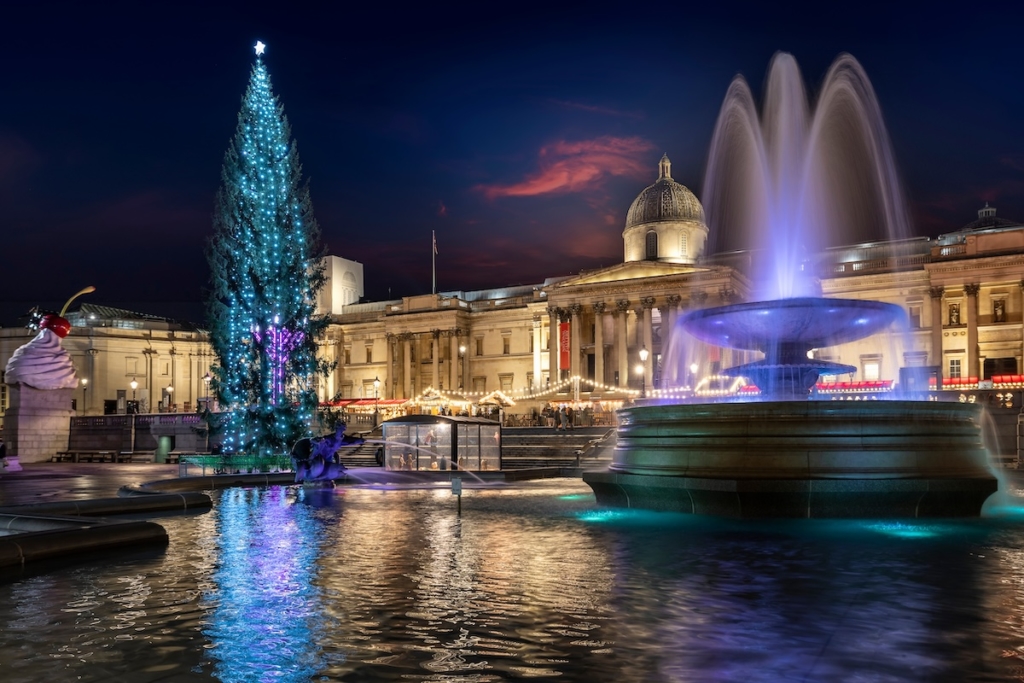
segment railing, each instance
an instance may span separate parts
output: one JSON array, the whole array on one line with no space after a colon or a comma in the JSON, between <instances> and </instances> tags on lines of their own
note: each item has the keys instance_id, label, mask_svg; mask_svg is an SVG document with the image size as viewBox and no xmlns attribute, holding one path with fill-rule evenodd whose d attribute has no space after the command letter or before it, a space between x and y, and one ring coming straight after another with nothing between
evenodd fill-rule
<instances>
[{"instance_id":1,"label":"railing","mask_svg":"<svg viewBox=\"0 0 1024 683\"><path fill-rule=\"evenodd\" d=\"M289 455L271 455L267 456L249 455L194 455L179 457L179 477L204 476L219 474L287 472L292 471L292 462Z\"/></svg>"}]
</instances>

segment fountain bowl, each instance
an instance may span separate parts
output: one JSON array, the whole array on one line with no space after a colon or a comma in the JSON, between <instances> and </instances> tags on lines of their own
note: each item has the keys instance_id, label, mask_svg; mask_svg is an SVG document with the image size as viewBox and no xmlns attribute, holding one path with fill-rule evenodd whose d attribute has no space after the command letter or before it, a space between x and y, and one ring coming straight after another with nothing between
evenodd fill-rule
<instances>
[{"instance_id":1,"label":"fountain bowl","mask_svg":"<svg viewBox=\"0 0 1024 683\"><path fill-rule=\"evenodd\" d=\"M981 407L971 404L918 401L800 401L739 403L669 404L641 404L619 410L618 441L608 470L583 474L601 505L745 518L922 518L979 516L983 502L998 489L980 433Z\"/></svg>"},{"instance_id":2,"label":"fountain bowl","mask_svg":"<svg viewBox=\"0 0 1024 683\"><path fill-rule=\"evenodd\" d=\"M756 350L771 355L774 348L781 346L798 346L804 351L847 343L881 332L894 323L903 320L905 316L901 306L878 301L808 297L793 298L745 303L691 311L682 318L680 323L693 337L718 346L744 350Z\"/></svg>"}]
</instances>

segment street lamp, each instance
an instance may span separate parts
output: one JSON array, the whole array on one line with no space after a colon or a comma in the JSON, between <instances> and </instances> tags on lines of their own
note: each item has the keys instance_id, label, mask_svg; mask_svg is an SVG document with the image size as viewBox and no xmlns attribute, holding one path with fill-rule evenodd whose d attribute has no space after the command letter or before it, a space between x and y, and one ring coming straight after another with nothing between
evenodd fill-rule
<instances>
[{"instance_id":1,"label":"street lamp","mask_svg":"<svg viewBox=\"0 0 1024 683\"><path fill-rule=\"evenodd\" d=\"M460 369L459 370L459 391L463 390L463 379L465 372L465 362L464 358L467 348L465 344L461 344L459 347Z\"/></svg>"},{"instance_id":2,"label":"street lamp","mask_svg":"<svg viewBox=\"0 0 1024 683\"><path fill-rule=\"evenodd\" d=\"M695 390L696 382L696 375L699 367L698 363L694 362L690 364L689 368L691 375L691 385Z\"/></svg>"},{"instance_id":3,"label":"street lamp","mask_svg":"<svg viewBox=\"0 0 1024 683\"><path fill-rule=\"evenodd\" d=\"M379 420L379 390L381 382L380 383L379 377L375 377L375 379L373 380L375 404L374 419L375 428Z\"/></svg>"},{"instance_id":4,"label":"street lamp","mask_svg":"<svg viewBox=\"0 0 1024 683\"><path fill-rule=\"evenodd\" d=\"M137 412L136 393L138 383L134 377L128 385L131 387L133 394L132 396L133 410L129 412Z\"/></svg>"},{"instance_id":5,"label":"street lamp","mask_svg":"<svg viewBox=\"0 0 1024 683\"><path fill-rule=\"evenodd\" d=\"M169 385L166 390L168 397L168 412L174 404L173 403L173 395L174 389L173 385Z\"/></svg>"},{"instance_id":6,"label":"street lamp","mask_svg":"<svg viewBox=\"0 0 1024 683\"><path fill-rule=\"evenodd\" d=\"M212 380L212 375L208 372L203 376L204 388L204 408L209 411L209 387Z\"/></svg>"},{"instance_id":7,"label":"street lamp","mask_svg":"<svg viewBox=\"0 0 1024 683\"><path fill-rule=\"evenodd\" d=\"M87 410L87 387L89 382L88 378L81 378L81 382L83 390L83 415Z\"/></svg>"},{"instance_id":8,"label":"street lamp","mask_svg":"<svg viewBox=\"0 0 1024 683\"><path fill-rule=\"evenodd\" d=\"M641 374L641 398L646 398L646 363L649 355L648 351L644 345L639 352L641 363L638 367Z\"/></svg>"}]
</instances>

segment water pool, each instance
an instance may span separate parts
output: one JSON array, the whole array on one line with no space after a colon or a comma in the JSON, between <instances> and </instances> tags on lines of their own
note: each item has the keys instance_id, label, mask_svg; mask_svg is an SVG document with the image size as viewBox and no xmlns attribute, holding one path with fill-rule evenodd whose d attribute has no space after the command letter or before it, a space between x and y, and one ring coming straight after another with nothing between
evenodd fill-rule
<instances>
[{"instance_id":1,"label":"water pool","mask_svg":"<svg viewBox=\"0 0 1024 683\"><path fill-rule=\"evenodd\" d=\"M222 491L209 514L159 518L172 539L167 551L84 564L0 585L0 679L7 683L47 681L490 681L541 678L582 681L790 681L1020 680L1024 674L1024 517L929 523L802 521L757 524L664 514L597 509L587 486L577 480L552 480L464 492L461 518L449 490L344 488L319 492L286 487Z\"/></svg>"}]
</instances>

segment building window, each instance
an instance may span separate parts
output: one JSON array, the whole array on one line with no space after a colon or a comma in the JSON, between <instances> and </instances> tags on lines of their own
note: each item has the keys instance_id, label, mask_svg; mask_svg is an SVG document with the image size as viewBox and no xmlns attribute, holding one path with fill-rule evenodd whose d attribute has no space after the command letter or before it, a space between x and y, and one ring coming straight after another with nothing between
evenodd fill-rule
<instances>
[{"instance_id":1,"label":"building window","mask_svg":"<svg viewBox=\"0 0 1024 683\"><path fill-rule=\"evenodd\" d=\"M483 356L483 338L478 336L475 340L475 356Z\"/></svg>"},{"instance_id":2,"label":"building window","mask_svg":"<svg viewBox=\"0 0 1024 683\"><path fill-rule=\"evenodd\" d=\"M501 374L499 376L500 388L502 392L511 394L512 390L514 374Z\"/></svg>"},{"instance_id":3,"label":"building window","mask_svg":"<svg viewBox=\"0 0 1024 683\"><path fill-rule=\"evenodd\" d=\"M880 380L880 376L881 356L876 354L861 355L861 367L863 379L867 381Z\"/></svg>"},{"instance_id":4,"label":"building window","mask_svg":"<svg viewBox=\"0 0 1024 683\"><path fill-rule=\"evenodd\" d=\"M948 324L951 326L957 326L961 324L960 319L960 303L950 303L948 307Z\"/></svg>"},{"instance_id":5,"label":"building window","mask_svg":"<svg viewBox=\"0 0 1024 683\"><path fill-rule=\"evenodd\" d=\"M366 363L373 363L373 351L372 346L366 346Z\"/></svg>"},{"instance_id":6,"label":"building window","mask_svg":"<svg viewBox=\"0 0 1024 683\"><path fill-rule=\"evenodd\" d=\"M473 391L481 394L486 391L486 377L473 377L472 379Z\"/></svg>"},{"instance_id":7,"label":"building window","mask_svg":"<svg viewBox=\"0 0 1024 683\"><path fill-rule=\"evenodd\" d=\"M658 233L652 230L646 234L646 240L645 249L646 251L645 260L657 260L658 256Z\"/></svg>"},{"instance_id":8,"label":"building window","mask_svg":"<svg viewBox=\"0 0 1024 683\"><path fill-rule=\"evenodd\" d=\"M687 240L687 233L682 233L680 237L680 255L684 258L688 256L687 247L688 247Z\"/></svg>"},{"instance_id":9,"label":"building window","mask_svg":"<svg viewBox=\"0 0 1024 683\"><path fill-rule=\"evenodd\" d=\"M533 353L535 348L534 335L530 333L529 338L529 353Z\"/></svg>"},{"instance_id":10,"label":"building window","mask_svg":"<svg viewBox=\"0 0 1024 683\"><path fill-rule=\"evenodd\" d=\"M526 372L527 387L531 389L534 388L534 372Z\"/></svg>"},{"instance_id":11,"label":"building window","mask_svg":"<svg viewBox=\"0 0 1024 683\"><path fill-rule=\"evenodd\" d=\"M510 337L504 336L502 340L503 344L503 355L510 355Z\"/></svg>"},{"instance_id":12,"label":"building window","mask_svg":"<svg viewBox=\"0 0 1024 683\"><path fill-rule=\"evenodd\" d=\"M161 376L170 376L170 369L171 365L169 360L161 360L160 362Z\"/></svg>"},{"instance_id":13,"label":"building window","mask_svg":"<svg viewBox=\"0 0 1024 683\"><path fill-rule=\"evenodd\" d=\"M921 305L909 305L909 323L911 329L917 329L921 328Z\"/></svg>"},{"instance_id":14,"label":"building window","mask_svg":"<svg viewBox=\"0 0 1024 683\"><path fill-rule=\"evenodd\" d=\"M351 348L344 348L344 365L351 365Z\"/></svg>"},{"instance_id":15,"label":"building window","mask_svg":"<svg viewBox=\"0 0 1024 683\"><path fill-rule=\"evenodd\" d=\"M993 323L1004 323L1006 320L1006 304L1005 299L995 299L993 302Z\"/></svg>"},{"instance_id":16,"label":"building window","mask_svg":"<svg viewBox=\"0 0 1024 683\"><path fill-rule=\"evenodd\" d=\"M879 380L880 378L880 370L879 363L876 361L865 362L863 366L863 373L864 379L868 381Z\"/></svg>"},{"instance_id":17,"label":"building window","mask_svg":"<svg viewBox=\"0 0 1024 683\"><path fill-rule=\"evenodd\" d=\"M961 378L961 359L951 359L949 363L949 378Z\"/></svg>"}]
</instances>

